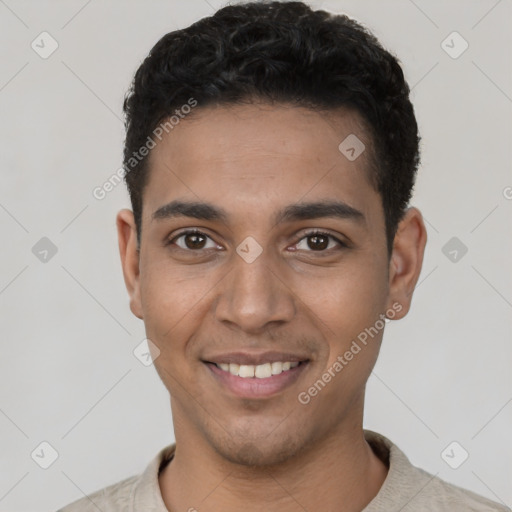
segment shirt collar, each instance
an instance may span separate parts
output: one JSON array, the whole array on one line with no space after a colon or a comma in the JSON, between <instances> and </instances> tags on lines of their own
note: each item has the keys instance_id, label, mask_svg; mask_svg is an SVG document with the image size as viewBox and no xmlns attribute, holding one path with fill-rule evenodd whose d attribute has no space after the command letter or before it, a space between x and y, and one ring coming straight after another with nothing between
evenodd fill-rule
<instances>
[{"instance_id":1,"label":"shirt collar","mask_svg":"<svg viewBox=\"0 0 512 512\"><path fill-rule=\"evenodd\" d=\"M391 505L396 506L397 495L406 498L418 492L417 486L419 482L415 480L414 489L404 489L404 483L408 481L412 469L423 474L422 471L412 465L402 451L387 438L370 430L364 430L364 436L374 452L389 468L387 477L378 493L363 512L376 512L389 509ZM130 501L132 507L130 512L136 512L142 510L149 512L168 512L163 500L159 484L158 476L160 472L170 461L173 457L176 444L171 444L159 451L141 475L133 489ZM425 486L428 482L428 474L424 473L424 479ZM396 489L398 484L401 489Z\"/></svg>"},{"instance_id":2,"label":"shirt collar","mask_svg":"<svg viewBox=\"0 0 512 512\"><path fill-rule=\"evenodd\" d=\"M132 508L129 512L138 512L142 510L146 512L168 512L163 500L158 478L159 473L172 458L175 450L175 444L172 444L160 450L147 467L137 482L133 490L130 502Z\"/></svg>"}]
</instances>

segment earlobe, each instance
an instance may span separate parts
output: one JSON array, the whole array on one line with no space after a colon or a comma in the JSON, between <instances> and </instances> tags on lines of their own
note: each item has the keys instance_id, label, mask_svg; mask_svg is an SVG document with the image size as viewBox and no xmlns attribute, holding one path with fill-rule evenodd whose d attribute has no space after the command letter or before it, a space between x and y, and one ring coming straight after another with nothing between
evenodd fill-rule
<instances>
[{"instance_id":1,"label":"earlobe","mask_svg":"<svg viewBox=\"0 0 512 512\"><path fill-rule=\"evenodd\" d=\"M400 311L395 315L395 319L404 317L409 310L413 293L421 271L425 246L427 238L426 231L421 212L416 208L409 208L400 222L395 236L389 269L389 285L388 308L392 308L394 304L400 304Z\"/></svg>"},{"instance_id":2,"label":"earlobe","mask_svg":"<svg viewBox=\"0 0 512 512\"><path fill-rule=\"evenodd\" d=\"M118 237L118 242L125 284L130 297L130 308L133 314L141 319L143 318L141 305L140 286L139 253L137 246L137 233L133 214L132 210L124 209L119 211L116 218L116 222Z\"/></svg>"}]
</instances>

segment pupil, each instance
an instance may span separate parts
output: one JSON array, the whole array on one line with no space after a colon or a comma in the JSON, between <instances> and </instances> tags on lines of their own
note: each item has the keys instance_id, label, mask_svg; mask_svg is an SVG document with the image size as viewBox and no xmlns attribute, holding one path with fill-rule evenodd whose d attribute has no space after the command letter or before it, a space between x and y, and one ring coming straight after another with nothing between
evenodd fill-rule
<instances>
[{"instance_id":1,"label":"pupil","mask_svg":"<svg viewBox=\"0 0 512 512\"><path fill-rule=\"evenodd\" d=\"M187 247L190 249L199 249L203 248L205 240L205 238L203 235L195 234L188 234L185 239Z\"/></svg>"},{"instance_id":2,"label":"pupil","mask_svg":"<svg viewBox=\"0 0 512 512\"><path fill-rule=\"evenodd\" d=\"M315 250L322 250L327 248L328 246L328 237L321 235L313 235L309 237L308 241L308 245L310 249Z\"/></svg>"}]
</instances>

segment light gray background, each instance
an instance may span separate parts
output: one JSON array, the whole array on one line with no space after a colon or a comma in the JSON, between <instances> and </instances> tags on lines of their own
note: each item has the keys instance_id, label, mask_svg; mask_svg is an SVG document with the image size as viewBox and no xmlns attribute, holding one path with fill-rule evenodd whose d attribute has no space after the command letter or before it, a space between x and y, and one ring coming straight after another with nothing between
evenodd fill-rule
<instances>
[{"instance_id":1,"label":"light gray background","mask_svg":"<svg viewBox=\"0 0 512 512\"><path fill-rule=\"evenodd\" d=\"M141 471L158 450L173 441L169 399L152 366L145 367L131 353L145 336L142 322L131 315L120 268L114 220L117 210L130 204L122 184L98 202L91 194L120 167L123 136L121 101L137 66L162 34L189 24L224 4L223 0L155 1L48 1L0 0L0 138L1 150L0 227L2 235L0 282L1 345L0 374L0 511L50 511L99 488ZM512 447L509 439L512 420L511 332L512 282L510 270L512 191L511 158L511 2L491 0L425 1L340 0L310 3L353 16L373 29L382 42L402 59L423 136L423 161L413 202L426 216L429 240L422 274L409 317L387 326L381 357L369 382L365 425L395 440L414 463L447 480L512 506ZM469 452L469 458L456 470L449 468L440 453L454 440ZM46 470L40 468L29 455L45 440L56 449L60 457ZM444 51L440 43L455 30L470 44L468 50L455 60ZM30 46L42 31L48 31L60 46L48 59L42 59ZM45 235L59 248L57 254L44 264L32 252L32 247ZM468 247L468 253L455 264L443 254L442 248L454 235Z\"/></svg>"}]
</instances>

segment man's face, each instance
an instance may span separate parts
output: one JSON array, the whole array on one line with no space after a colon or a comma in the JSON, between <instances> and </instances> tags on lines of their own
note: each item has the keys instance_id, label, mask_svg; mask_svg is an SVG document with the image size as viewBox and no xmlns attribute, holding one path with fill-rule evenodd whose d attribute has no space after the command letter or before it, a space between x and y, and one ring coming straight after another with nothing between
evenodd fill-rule
<instances>
[{"instance_id":1,"label":"man's face","mask_svg":"<svg viewBox=\"0 0 512 512\"><path fill-rule=\"evenodd\" d=\"M161 351L154 364L170 394L177 436L192 436L228 460L252 465L282 462L314 445L314 441L360 426L365 384L377 357L383 330L372 336L348 362L344 355L363 331L374 326L391 304L384 216L380 197L370 183L366 153L351 162L337 147L351 133L370 146L356 115L346 112L331 116L293 107L252 105L201 109L183 121L151 151L149 180L144 193L139 285L132 298L132 310L144 320L147 336ZM237 364L248 366L241 371L251 375L252 366L264 365L255 372L264 378L235 376ZM332 378L313 393L307 392L327 371ZM187 203L206 203L208 207L187 207ZM307 203L322 203L308 209L299 208ZM338 204L338 208L322 209L327 203ZM342 369L334 363L343 357ZM173 201L174 208L161 209Z\"/></svg>"}]
</instances>

